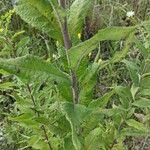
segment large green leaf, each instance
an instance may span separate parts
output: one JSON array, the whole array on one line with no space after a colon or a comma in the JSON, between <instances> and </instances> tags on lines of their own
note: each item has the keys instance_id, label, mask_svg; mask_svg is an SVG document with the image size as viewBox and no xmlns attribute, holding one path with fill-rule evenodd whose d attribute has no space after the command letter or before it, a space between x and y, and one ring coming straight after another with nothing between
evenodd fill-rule
<instances>
[{"instance_id":1,"label":"large green leaf","mask_svg":"<svg viewBox=\"0 0 150 150\"><path fill-rule=\"evenodd\" d=\"M97 34L90 39L84 42L83 42L80 44L71 48L69 54L71 66L73 69L73 67L77 67L83 57L89 53L94 49L98 46L97 45L100 41L111 40L118 40L123 39L127 37L133 32L134 32L136 28L134 27L112 27L110 28L111 27L104 29L100 30Z\"/></svg>"},{"instance_id":2,"label":"large green leaf","mask_svg":"<svg viewBox=\"0 0 150 150\"><path fill-rule=\"evenodd\" d=\"M68 18L69 26L69 30L71 34L73 34L81 32L83 26L84 20L84 19L87 15L87 13L92 5L92 1L90 0L75 0L71 6L69 12L69 20Z\"/></svg>"},{"instance_id":3,"label":"large green leaf","mask_svg":"<svg viewBox=\"0 0 150 150\"><path fill-rule=\"evenodd\" d=\"M61 33L59 28L58 23L55 18L50 4L48 1L49 0L17 0L17 6L16 4L15 9L17 13L24 21L28 23L32 26L42 31L47 34L51 37L56 39L59 40L61 39Z\"/></svg>"},{"instance_id":4,"label":"large green leaf","mask_svg":"<svg viewBox=\"0 0 150 150\"><path fill-rule=\"evenodd\" d=\"M70 82L68 77L67 76L67 75L62 72L57 68L53 65L46 62L35 56L30 55L26 55L26 56L15 58L17 59L0 59L0 69L2 69L12 74L14 74L22 79L30 80L30 81L34 79L42 79L50 77L53 79L69 83Z\"/></svg>"},{"instance_id":5,"label":"large green leaf","mask_svg":"<svg viewBox=\"0 0 150 150\"><path fill-rule=\"evenodd\" d=\"M81 133L82 133L81 125L86 117L91 113L91 110L87 109L85 106L81 105L77 104L79 105L74 105L71 103L64 103L62 106L62 112L65 114L66 118L69 122L71 127L72 133L72 141L75 149L77 150L81 150L83 148L82 141L82 137Z\"/></svg>"}]
</instances>

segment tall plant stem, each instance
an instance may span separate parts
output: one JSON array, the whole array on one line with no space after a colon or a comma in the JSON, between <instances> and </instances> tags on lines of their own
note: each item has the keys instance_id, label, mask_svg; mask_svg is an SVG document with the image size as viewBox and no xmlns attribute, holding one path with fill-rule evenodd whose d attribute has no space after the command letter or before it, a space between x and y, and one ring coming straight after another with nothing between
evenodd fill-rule
<instances>
[{"instance_id":1,"label":"tall plant stem","mask_svg":"<svg viewBox=\"0 0 150 150\"><path fill-rule=\"evenodd\" d=\"M36 111L36 106L35 99L32 93L32 91L29 85L30 84L27 84L27 88L29 92L33 105L35 109L35 113L36 112L38 117L40 117L40 115L38 111ZM45 138L49 147L49 150L52 150L52 147L48 137L48 135L46 131L46 129L44 125L42 125L41 128L43 130Z\"/></svg>"},{"instance_id":2,"label":"tall plant stem","mask_svg":"<svg viewBox=\"0 0 150 150\"><path fill-rule=\"evenodd\" d=\"M70 67L70 61L68 53L68 50L72 47L72 43L70 38L68 28L67 18L66 16L64 17L62 23L60 20L60 25L63 38L64 42L66 56L67 58L68 64ZM75 70L71 69L70 68L70 72L72 84L72 89L73 99L73 103L76 104L79 102L79 97L78 82L76 72ZM59 3L61 7L65 10L66 8L66 0L59 0Z\"/></svg>"}]
</instances>

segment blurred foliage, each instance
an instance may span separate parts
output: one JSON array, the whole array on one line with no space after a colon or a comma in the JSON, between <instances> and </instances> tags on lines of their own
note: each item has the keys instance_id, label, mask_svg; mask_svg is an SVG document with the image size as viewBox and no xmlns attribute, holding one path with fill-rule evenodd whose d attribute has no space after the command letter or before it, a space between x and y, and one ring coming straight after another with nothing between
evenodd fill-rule
<instances>
[{"instance_id":1,"label":"blurred foliage","mask_svg":"<svg viewBox=\"0 0 150 150\"><path fill-rule=\"evenodd\" d=\"M150 53L150 0L95 0L91 1L87 0L68 0L66 11L61 8L55 0L50 1L48 0L1 0L0 3L0 127L0 148L3 150L8 149L12 150L35 149L45 150L49 149L60 150L78 150L82 149L105 150L119 150L138 149L149 150L150 122L150 65L149 61ZM65 15L68 18L69 30L73 45L68 54L71 63L67 65L67 59L65 56L65 50L59 25ZM70 74L70 68L75 69L79 85L79 104L74 105L72 102L72 96Z\"/></svg>"}]
</instances>

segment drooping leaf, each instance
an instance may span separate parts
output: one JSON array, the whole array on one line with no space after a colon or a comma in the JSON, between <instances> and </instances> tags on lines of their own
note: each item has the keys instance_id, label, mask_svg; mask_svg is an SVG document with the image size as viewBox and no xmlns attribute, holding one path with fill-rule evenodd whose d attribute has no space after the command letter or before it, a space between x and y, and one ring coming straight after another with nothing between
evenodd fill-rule
<instances>
[{"instance_id":1,"label":"drooping leaf","mask_svg":"<svg viewBox=\"0 0 150 150\"><path fill-rule=\"evenodd\" d=\"M98 46L97 45L100 41L111 40L118 40L123 39L129 36L129 34L130 34L135 31L135 27L110 27L112 28L108 28L100 30L97 34L90 39L84 42L83 42L80 44L71 48L69 54L70 59L71 67L77 67L79 64L82 58L89 53L94 49Z\"/></svg>"},{"instance_id":2,"label":"drooping leaf","mask_svg":"<svg viewBox=\"0 0 150 150\"><path fill-rule=\"evenodd\" d=\"M69 78L62 72L57 68L51 64L48 63L35 56L30 55L26 55L26 56L15 58L17 59L0 59L0 69L2 69L23 79L30 80L41 78L44 79L46 76L46 78L50 77L57 80L62 80L64 82L69 83Z\"/></svg>"},{"instance_id":3,"label":"drooping leaf","mask_svg":"<svg viewBox=\"0 0 150 150\"><path fill-rule=\"evenodd\" d=\"M17 5L16 3L15 9L17 13L24 21L28 23L32 26L42 31L51 37L58 40L61 40L61 33L59 28L58 23L55 18L50 4L48 1L49 0L17 0Z\"/></svg>"}]
</instances>

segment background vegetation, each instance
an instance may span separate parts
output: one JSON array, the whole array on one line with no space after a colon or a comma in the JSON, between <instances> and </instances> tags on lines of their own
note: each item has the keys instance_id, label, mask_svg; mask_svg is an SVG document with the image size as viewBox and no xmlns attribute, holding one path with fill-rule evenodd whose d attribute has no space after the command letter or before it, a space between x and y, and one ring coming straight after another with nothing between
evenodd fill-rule
<instances>
[{"instance_id":1,"label":"background vegetation","mask_svg":"<svg viewBox=\"0 0 150 150\"><path fill-rule=\"evenodd\" d=\"M92 150L150 150L150 48L150 0L66 0L65 6L54 0L1 0L0 3L0 127L0 149L5 150L11 150L36 149L45 150L49 149L58 150ZM68 42L67 39L67 29L69 33Z\"/></svg>"}]
</instances>

